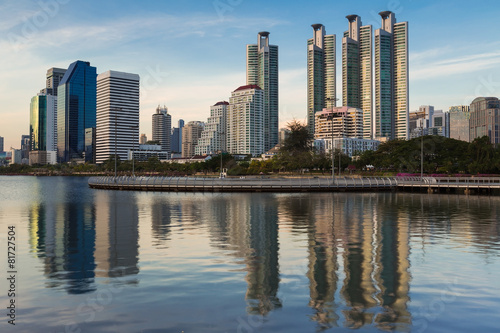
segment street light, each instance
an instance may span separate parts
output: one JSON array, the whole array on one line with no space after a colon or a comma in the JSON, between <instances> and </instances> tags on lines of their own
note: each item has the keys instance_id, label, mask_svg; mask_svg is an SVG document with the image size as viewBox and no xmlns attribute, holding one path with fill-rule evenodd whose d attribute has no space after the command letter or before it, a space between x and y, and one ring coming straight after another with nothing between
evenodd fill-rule
<instances>
[{"instance_id":1,"label":"street light","mask_svg":"<svg viewBox=\"0 0 500 333\"><path fill-rule=\"evenodd\" d=\"M335 116L333 110L333 105L331 108L332 113L331 116L327 116L327 118L326 119L331 121L331 144L332 164L332 180L333 180L335 176L334 169L335 164L334 151L334 147L333 149L334 143L334 127L333 120ZM328 107L328 103L331 103L332 101L336 101L339 99L337 98L333 99L328 97L327 99L326 97L327 105L327 109Z\"/></svg>"}]
</instances>

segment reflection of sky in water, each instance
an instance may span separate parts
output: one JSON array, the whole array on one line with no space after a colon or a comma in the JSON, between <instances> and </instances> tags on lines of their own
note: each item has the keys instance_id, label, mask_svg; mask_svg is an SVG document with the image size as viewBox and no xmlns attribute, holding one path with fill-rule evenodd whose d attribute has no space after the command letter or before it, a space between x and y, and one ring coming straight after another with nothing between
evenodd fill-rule
<instances>
[{"instance_id":1,"label":"reflection of sky in water","mask_svg":"<svg viewBox=\"0 0 500 333\"><path fill-rule=\"evenodd\" d=\"M62 331L76 327L84 332L159 330L207 332L236 331L303 332L340 327L372 331L385 330L405 331L426 329L430 331L463 331L496 327L495 318L500 301L499 275L500 229L499 224L500 198L383 193L295 194L227 194L124 192L89 190L85 178L39 177L1 177L3 189L0 195L0 227L16 224L18 235L19 295L19 328L32 332Z\"/></svg>"}]
</instances>

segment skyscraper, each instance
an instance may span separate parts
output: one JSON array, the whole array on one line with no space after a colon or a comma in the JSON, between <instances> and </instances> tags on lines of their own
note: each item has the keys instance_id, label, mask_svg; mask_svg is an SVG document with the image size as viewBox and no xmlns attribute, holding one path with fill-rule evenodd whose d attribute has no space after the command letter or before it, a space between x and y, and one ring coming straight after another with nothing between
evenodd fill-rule
<instances>
[{"instance_id":1,"label":"skyscraper","mask_svg":"<svg viewBox=\"0 0 500 333\"><path fill-rule=\"evenodd\" d=\"M57 126L58 158L59 162L68 162L73 159L82 160L85 147L85 128L96 127L96 68L91 66L89 62L77 61L70 65L58 86Z\"/></svg>"},{"instance_id":2,"label":"skyscraper","mask_svg":"<svg viewBox=\"0 0 500 333\"><path fill-rule=\"evenodd\" d=\"M96 154L96 163L102 163L106 160L115 155L115 151L121 160L126 160L130 149L138 149L139 133L139 84L140 80L139 75L115 71L108 71L97 76L97 103Z\"/></svg>"},{"instance_id":3,"label":"skyscraper","mask_svg":"<svg viewBox=\"0 0 500 333\"><path fill-rule=\"evenodd\" d=\"M269 32L258 32L258 44L247 45L247 62L246 67L247 85L255 85L259 86L264 94L263 107L263 129L264 150L267 151L275 146L278 142L279 120L278 68L278 46L274 45L269 45Z\"/></svg>"},{"instance_id":4,"label":"skyscraper","mask_svg":"<svg viewBox=\"0 0 500 333\"><path fill-rule=\"evenodd\" d=\"M43 94L39 94L31 99L30 110L30 120L29 151L57 151L57 111L56 107L57 105L55 96Z\"/></svg>"},{"instance_id":5,"label":"skyscraper","mask_svg":"<svg viewBox=\"0 0 500 333\"><path fill-rule=\"evenodd\" d=\"M210 107L210 116L207 120L207 122L195 149L195 154L199 155L215 153L227 150L226 139L226 132L227 114L229 107L229 103L226 101L221 101Z\"/></svg>"},{"instance_id":6,"label":"skyscraper","mask_svg":"<svg viewBox=\"0 0 500 333\"><path fill-rule=\"evenodd\" d=\"M362 26L361 19L358 15L348 15L349 29L344 34L342 41L342 78L343 106L358 108L363 111L363 137L369 139L373 137L373 126L372 97L373 88L372 79L372 25Z\"/></svg>"},{"instance_id":7,"label":"skyscraper","mask_svg":"<svg viewBox=\"0 0 500 333\"><path fill-rule=\"evenodd\" d=\"M162 150L170 154L171 150L171 116L168 112L168 108L166 106L162 107L158 106L155 113L152 117L152 140L160 143Z\"/></svg>"},{"instance_id":8,"label":"skyscraper","mask_svg":"<svg viewBox=\"0 0 500 333\"><path fill-rule=\"evenodd\" d=\"M4 137L0 136L0 153L4 152Z\"/></svg>"},{"instance_id":9,"label":"skyscraper","mask_svg":"<svg viewBox=\"0 0 500 333\"><path fill-rule=\"evenodd\" d=\"M326 107L336 106L336 35L326 35L325 27L321 24L313 24L314 33L313 38L307 40L307 81L308 115L307 124L309 132L313 135L315 127L315 113L322 110Z\"/></svg>"},{"instance_id":10,"label":"skyscraper","mask_svg":"<svg viewBox=\"0 0 500 333\"><path fill-rule=\"evenodd\" d=\"M47 70L46 77L46 88L42 89L41 92L45 94L57 96L58 94L58 87L66 71L66 69L56 68L51 68Z\"/></svg>"},{"instance_id":11,"label":"skyscraper","mask_svg":"<svg viewBox=\"0 0 500 333\"><path fill-rule=\"evenodd\" d=\"M232 154L247 154L258 155L264 153L264 133L263 129L264 123L263 110L264 92L258 85L247 85L239 87L233 92L230 101L227 123L227 151Z\"/></svg>"},{"instance_id":12,"label":"skyscraper","mask_svg":"<svg viewBox=\"0 0 500 333\"><path fill-rule=\"evenodd\" d=\"M382 19L382 28L375 31L375 137L385 137L391 139L407 139L409 136L409 112L408 75L409 71L408 64L408 22L404 22L396 23L395 14L389 11L379 12Z\"/></svg>"}]
</instances>

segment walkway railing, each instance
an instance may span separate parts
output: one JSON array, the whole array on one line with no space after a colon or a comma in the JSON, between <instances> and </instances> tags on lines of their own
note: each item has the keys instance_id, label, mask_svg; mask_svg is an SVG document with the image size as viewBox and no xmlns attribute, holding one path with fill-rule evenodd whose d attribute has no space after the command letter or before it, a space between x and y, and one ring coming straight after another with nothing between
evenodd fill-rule
<instances>
[{"instance_id":1,"label":"walkway railing","mask_svg":"<svg viewBox=\"0 0 500 333\"><path fill-rule=\"evenodd\" d=\"M197 191L220 192L254 191L285 192L316 191L349 190L375 189L386 190L396 189L397 183L396 178L376 177L368 178L338 177L333 180L328 178L222 178L168 177L93 177L89 179L89 186L93 188L128 190L163 191Z\"/></svg>"},{"instance_id":2,"label":"walkway railing","mask_svg":"<svg viewBox=\"0 0 500 333\"><path fill-rule=\"evenodd\" d=\"M410 188L429 189L500 189L500 177L373 177L338 177L334 179L328 178L272 178L260 177L222 178L172 177L125 177L91 177L88 185L92 188L123 190L160 191L239 192L319 192L342 191L371 190L390 190Z\"/></svg>"}]
</instances>

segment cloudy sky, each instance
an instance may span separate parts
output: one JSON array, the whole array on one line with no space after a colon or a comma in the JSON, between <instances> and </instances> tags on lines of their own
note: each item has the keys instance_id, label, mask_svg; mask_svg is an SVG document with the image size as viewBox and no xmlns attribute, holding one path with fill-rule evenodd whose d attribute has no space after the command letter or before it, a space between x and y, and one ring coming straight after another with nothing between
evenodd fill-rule
<instances>
[{"instance_id":1,"label":"cloudy sky","mask_svg":"<svg viewBox=\"0 0 500 333\"><path fill-rule=\"evenodd\" d=\"M141 132L151 137L151 116L158 104L166 104L175 124L179 118L186 120L207 120L210 106L221 100L228 100L231 92L245 82L245 45L256 43L258 31L269 31L271 43L279 46L280 76L280 121L282 125L292 119L304 120L306 116L306 40L312 36L311 23L324 23L328 34L337 34L338 95L341 96L341 37L347 26L346 15L355 14L361 16L363 24L372 24L375 30L380 27L379 11L388 10L395 12L397 21L408 21L410 40L410 110L429 104L446 111L450 105L469 104L475 96L500 96L500 3L496 0L477 0L473 2L461 0L440 1L414 0L301 1L221 0L132 1L58 0L0 0L0 136L5 137L5 148L20 148L20 135L29 133L29 106L31 98L44 87L46 70L51 67L67 68L75 60L89 61L101 73L109 69L139 74L141 78Z\"/></svg>"}]
</instances>

